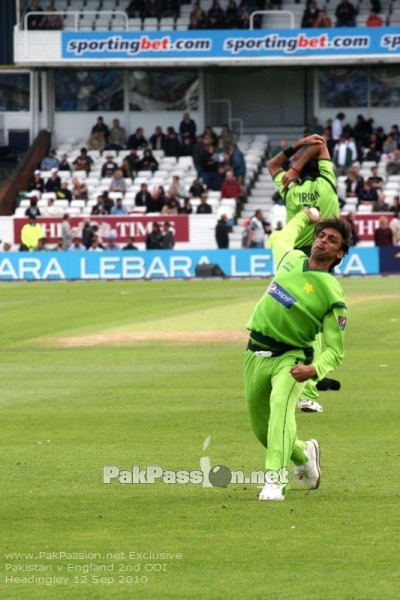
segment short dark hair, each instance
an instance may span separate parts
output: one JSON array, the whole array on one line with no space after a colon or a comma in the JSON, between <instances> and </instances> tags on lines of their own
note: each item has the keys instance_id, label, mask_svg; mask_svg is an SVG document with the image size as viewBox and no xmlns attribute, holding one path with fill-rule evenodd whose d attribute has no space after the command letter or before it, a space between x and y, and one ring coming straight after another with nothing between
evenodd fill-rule
<instances>
[{"instance_id":1,"label":"short dark hair","mask_svg":"<svg viewBox=\"0 0 400 600\"><path fill-rule=\"evenodd\" d=\"M317 160L313 158L308 161L304 166L301 171L301 176L304 180L305 177L310 177L314 179L316 179L319 175L319 169L318 162Z\"/></svg>"},{"instance_id":2,"label":"short dark hair","mask_svg":"<svg viewBox=\"0 0 400 600\"><path fill-rule=\"evenodd\" d=\"M353 243L352 235L352 231L350 225L347 221L342 220L338 218L334 218L330 219L325 219L316 224L315 231L315 237L317 237L324 229L329 228L336 230L340 234L342 238L342 244L341 249L344 253L344 255L348 254L349 250ZM331 270L341 262L341 259L336 259L331 266Z\"/></svg>"}]
</instances>

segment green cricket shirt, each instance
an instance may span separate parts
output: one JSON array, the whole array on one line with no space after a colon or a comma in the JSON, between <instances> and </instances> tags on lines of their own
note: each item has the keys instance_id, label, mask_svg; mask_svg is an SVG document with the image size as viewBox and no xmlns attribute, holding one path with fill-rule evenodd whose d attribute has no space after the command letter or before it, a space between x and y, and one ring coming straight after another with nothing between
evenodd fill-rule
<instances>
[{"instance_id":1,"label":"green cricket shirt","mask_svg":"<svg viewBox=\"0 0 400 600\"><path fill-rule=\"evenodd\" d=\"M347 314L343 290L335 277L327 271L309 269L307 255L299 250L293 250L294 243L309 223L307 215L303 212L297 214L282 231L276 232L271 241L274 259L277 266L276 275L263 296L257 304L246 326L252 332L262 334L253 338L256 343L263 342L267 349L278 350L284 345L296 348L310 348L318 333L323 332L325 348L320 357L313 362L317 372L315 379L320 379L341 364L344 354L343 340Z\"/></svg>"},{"instance_id":2,"label":"green cricket shirt","mask_svg":"<svg viewBox=\"0 0 400 600\"><path fill-rule=\"evenodd\" d=\"M274 182L277 186L285 204L287 213L286 218L286 224L299 212L306 208L314 207L318 209L321 215L322 219L339 217L339 205L336 187L336 177L333 168L332 162L328 159L321 159L318 161L319 175L316 179L307 178L301 183L294 183L287 191L283 186L282 181L285 171L280 171L274 178ZM314 225L309 224L304 229L296 243L296 247L301 248L310 247L314 240Z\"/></svg>"}]
</instances>

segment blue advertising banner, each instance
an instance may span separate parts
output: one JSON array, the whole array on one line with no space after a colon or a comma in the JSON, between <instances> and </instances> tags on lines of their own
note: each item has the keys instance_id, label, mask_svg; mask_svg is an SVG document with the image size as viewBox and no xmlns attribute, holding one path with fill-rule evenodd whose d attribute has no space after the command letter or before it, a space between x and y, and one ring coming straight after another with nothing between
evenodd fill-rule
<instances>
[{"instance_id":1,"label":"blue advertising banner","mask_svg":"<svg viewBox=\"0 0 400 600\"><path fill-rule=\"evenodd\" d=\"M379 247L379 251L380 273L400 273L400 246L386 246L384 247Z\"/></svg>"},{"instance_id":2,"label":"blue advertising banner","mask_svg":"<svg viewBox=\"0 0 400 600\"><path fill-rule=\"evenodd\" d=\"M31 280L100 280L189 278L196 277L196 266L207 264L217 265L227 277L270 277L274 271L271 250L241 250L151 251L58 252L6 253L0 254L0 280L6 281ZM336 273L346 275L379 274L379 260L377 248L363 248L358 250L353 249Z\"/></svg>"},{"instance_id":3,"label":"blue advertising banner","mask_svg":"<svg viewBox=\"0 0 400 600\"><path fill-rule=\"evenodd\" d=\"M159 61L163 59L222 59L231 58L238 59L280 57L365 56L391 56L400 54L400 32L395 28L382 27L376 28L359 28L335 28L324 30L297 29L269 30L167 31L131 32L127 31L89 32L62 32L62 59L108 60L135 59Z\"/></svg>"}]
</instances>

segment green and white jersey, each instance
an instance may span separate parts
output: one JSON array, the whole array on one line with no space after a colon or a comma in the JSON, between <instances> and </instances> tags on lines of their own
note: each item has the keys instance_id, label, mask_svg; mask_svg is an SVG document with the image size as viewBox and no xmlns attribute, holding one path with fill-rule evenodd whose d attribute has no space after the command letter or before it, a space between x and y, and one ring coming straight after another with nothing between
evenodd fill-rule
<instances>
[{"instance_id":1,"label":"green and white jersey","mask_svg":"<svg viewBox=\"0 0 400 600\"><path fill-rule=\"evenodd\" d=\"M295 183L287 190L284 189L282 181L285 172L281 171L275 176L274 180L284 201L287 211L286 224L299 212L306 208L314 207L318 209L323 219L339 217L339 205L336 187L336 177L333 168L332 162L328 159L322 159L318 161L319 171L319 175L316 179L307 178L301 183ZM296 248L310 248L314 240L314 225L309 224L300 235L299 239L296 242Z\"/></svg>"},{"instance_id":2,"label":"green and white jersey","mask_svg":"<svg viewBox=\"0 0 400 600\"><path fill-rule=\"evenodd\" d=\"M313 362L319 379L338 366L344 357L343 340L347 314L343 290L333 275L324 270L313 270L309 268L307 255L299 250L293 250L293 246L299 235L309 222L305 213L298 213L282 231L273 236L272 249L277 270L276 275L263 296L257 304L251 317L246 326L252 332L257 332L254 341L272 350L279 350L287 346L294 348L310 348L318 333L324 332L325 350L318 359Z\"/></svg>"}]
</instances>

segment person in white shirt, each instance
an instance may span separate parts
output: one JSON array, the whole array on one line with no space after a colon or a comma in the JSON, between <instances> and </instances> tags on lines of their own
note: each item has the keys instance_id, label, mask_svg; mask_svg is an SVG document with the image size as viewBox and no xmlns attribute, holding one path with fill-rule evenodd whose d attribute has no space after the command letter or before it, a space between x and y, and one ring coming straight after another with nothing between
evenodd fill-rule
<instances>
[{"instance_id":1,"label":"person in white shirt","mask_svg":"<svg viewBox=\"0 0 400 600\"><path fill-rule=\"evenodd\" d=\"M336 116L332 123L331 129L332 135L332 139L336 141L340 139L343 129L343 122L345 118L345 114L343 112L339 112Z\"/></svg>"}]
</instances>

